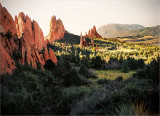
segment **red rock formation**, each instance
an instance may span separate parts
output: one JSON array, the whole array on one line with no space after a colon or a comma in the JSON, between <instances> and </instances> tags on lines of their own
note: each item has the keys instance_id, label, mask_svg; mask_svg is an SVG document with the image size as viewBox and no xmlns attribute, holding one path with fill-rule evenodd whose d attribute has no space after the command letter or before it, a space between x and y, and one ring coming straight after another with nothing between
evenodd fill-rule
<instances>
[{"instance_id":1,"label":"red rock formation","mask_svg":"<svg viewBox=\"0 0 160 116\"><path fill-rule=\"evenodd\" d=\"M28 43L29 42L32 44L36 44L39 50L41 50L44 46L45 45L43 33L37 22L35 21L32 22L31 19L26 15L25 17L24 13L20 12L22 13L19 13L18 19L16 15L15 17L15 20L17 32L18 36L21 37L22 35L22 33L23 35L25 31L29 31L27 33L28 38L27 36Z\"/></svg>"},{"instance_id":2,"label":"red rock formation","mask_svg":"<svg viewBox=\"0 0 160 116\"><path fill-rule=\"evenodd\" d=\"M43 33L41 29L36 21L33 21L34 33L34 38L35 44L39 47L40 51L43 47L44 48L45 43Z\"/></svg>"},{"instance_id":3,"label":"red rock formation","mask_svg":"<svg viewBox=\"0 0 160 116\"><path fill-rule=\"evenodd\" d=\"M49 59L53 60L56 65L57 63L57 59L52 54L53 58L48 56L50 55L49 54L47 48L47 44L45 44L43 33L41 29L36 21L31 22L31 19L27 16L24 15L24 13L20 13L18 17L19 18L15 18L16 26L18 31L17 32L19 36L22 36L22 39L21 44L23 49L22 50L22 56L21 63L24 64L31 65L32 67L37 68L37 67L36 63L39 62L43 68L44 64L45 66L45 61ZM44 53L40 54L39 53L39 52L44 49ZM55 52L51 53L54 54L54 53Z\"/></svg>"},{"instance_id":4,"label":"red rock formation","mask_svg":"<svg viewBox=\"0 0 160 116\"><path fill-rule=\"evenodd\" d=\"M50 31L47 37L47 39L51 42L56 41L54 40L59 40L64 37L65 29L63 24L61 20L59 18L57 21L55 16L54 15L51 19L50 24Z\"/></svg>"},{"instance_id":5,"label":"red rock formation","mask_svg":"<svg viewBox=\"0 0 160 116\"><path fill-rule=\"evenodd\" d=\"M83 39L82 34L81 32L80 39L80 47L83 47Z\"/></svg>"},{"instance_id":6,"label":"red rock formation","mask_svg":"<svg viewBox=\"0 0 160 116\"><path fill-rule=\"evenodd\" d=\"M47 45L44 40L43 33L37 22L35 21L32 22L30 18L29 17L24 15L25 14L21 12L18 17L18 19L16 15L14 23L13 19L5 8L2 7L0 3L1 10L0 12L5 11L5 18L0 18L1 24L3 25L0 25L0 31L3 32L9 29L13 34L17 32L18 38L17 37L17 36L14 36L10 38L0 36L1 37L0 48L1 53L0 54L0 74L5 74L7 73L12 74L13 69L15 69L16 68L14 60L10 57L16 57L17 60L23 65L29 65L33 67L33 68L37 68L37 63L40 63L42 69L48 59L51 59L56 65L57 63L57 59L53 51L50 49L48 54ZM11 21L9 24L11 25L6 24L7 21ZM40 51L42 50L43 52Z\"/></svg>"},{"instance_id":7,"label":"red rock formation","mask_svg":"<svg viewBox=\"0 0 160 116\"><path fill-rule=\"evenodd\" d=\"M90 43L86 43L88 42L84 39L88 37L88 35L86 33L85 36L84 35L83 37L81 32L80 41L80 47L83 47L84 45L84 47L92 45L90 46L94 46L94 40L95 39L91 38L91 43L89 44Z\"/></svg>"},{"instance_id":8,"label":"red rock formation","mask_svg":"<svg viewBox=\"0 0 160 116\"><path fill-rule=\"evenodd\" d=\"M2 26L0 24L0 32L5 33L5 32Z\"/></svg>"},{"instance_id":9,"label":"red rock formation","mask_svg":"<svg viewBox=\"0 0 160 116\"><path fill-rule=\"evenodd\" d=\"M96 42L96 49L94 50L98 51L98 46Z\"/></svg>"},{"instance_id":10,"label":"red rock formation","mask_svg":"<svg viewBox=\"0 0 160 116\"><path fill-rule=\"evenodd\" d=\"M86 37L93 38L94 36L98 38L101 38L101 35L98 34L96 30L96 28L97 27L93 26L93 29L92 29L87 32L89 33L84 36Z\"/></svg>"},{"instance_id":11,"label":"red rock formation","mask_svg":"<svg viewBox=\"0 0 160 116\"><path fill-rule=\"evenodd\" d=\"M52 49L49 49L49 54L50 58L52 61L53 62L57 65L57 59Z\"/></svg>"},{"instance_id":12,"label":"red rock formation","mask_svg":"<svg viewBox=\"0 0 160 116\"><path fill-rule=\"evenodd\" d=\"M63 47L67 46L63 43L62 42L62 47Z\"/></svg>"},{"instance_id":13,"label":"red rock formation","mask_svg":"<svg viewBox=\"0 0 160 116\"><path fill-rule=\"evenodd\" d=\"M94 40L95 39L91 38L91 46L94 46Z\"/></svg>"},{"instance_id":14,"label":"red rock formation","mask_svg":"<svg viewBox=\"0 0 160 116\"><path fill-rule=\"evenodd\" d=\"M15 63L8 53L7 53L4 48L0 43L0 74L4 74L9 73L7 74L12 74L12 70L14 70L16 68Z\"/></svg>"},{"instance_id":15,"label":"red rock formation","mask_svg":"<svg viewBox=\"0 0 160 116\"><path fill-rule=\"evenodd\" d=\"M0 6L0 24L3 28L6 33L9 29L11 31L13 35L16 34L16 26L12 17L9 12L8 12L6 8L2 7L1 3Z\"/></svg>"}]
</instances>

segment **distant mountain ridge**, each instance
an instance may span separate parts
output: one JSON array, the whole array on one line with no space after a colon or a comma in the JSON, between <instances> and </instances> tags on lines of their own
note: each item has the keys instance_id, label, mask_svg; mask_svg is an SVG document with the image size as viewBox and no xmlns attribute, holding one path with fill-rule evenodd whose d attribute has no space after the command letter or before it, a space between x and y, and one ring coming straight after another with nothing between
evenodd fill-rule
<instances>
[{"instance_id":1,"label":"distant mountain ridge","mask_svg":"<svg viewBox=\"0 0 160 116\"><path fill-rule=\"evenodd\" d=\"M97 32L103 37L108 38L121 37L135 35L158 35L159 33L159 26L151 27L145 27L141 25L135 24L110 24L102 26L96 30L98 31Z\"/></svg>"},{"instance_id":2,"label":"distant mountain ridge","mask_svg":"<svg viewBox=\"0 0 160 116\"><path fill-rule=\"evenodd\" d=\"M142 29L134 30L130 31L130 33L134 35L138 35L138 34L142 36L149 35L155 36L159 36L160 34L160 25L152 27L147 27Z\"/></svg>"}]
</instances>

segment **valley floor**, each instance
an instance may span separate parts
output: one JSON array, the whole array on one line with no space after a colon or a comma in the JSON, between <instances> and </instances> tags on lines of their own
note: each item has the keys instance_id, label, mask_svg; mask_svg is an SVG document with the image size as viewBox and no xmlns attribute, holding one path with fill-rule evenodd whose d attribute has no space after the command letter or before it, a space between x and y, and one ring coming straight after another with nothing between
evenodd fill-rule
<instances>
[{"instance_id":1,"label":"valley floor","mask_svg":"<svg viewBox=\"0 0 160 116\"><path fill-rule=\"evenodd\" d=\"M13 73L13 75L1 75L2 83L2 95L1 100L2 114L7 115L11 114L18 115L83 115L155 115L159 114L159 68L159 46L153 45L146 45L126 43L122 43L117 40L113 40L95 39L95 43L99 46L97 51L94 46L80 47L79 44L79 37L75 36L75 38L71 41L70 39L60 40L62 42L53 42L52 44L48 44L48 49L53 49L58 61L56 66L51 60L46 60L44 67L45 70L35 69L26 65L23 66L16 62L16 68ZM72 37L72 34L67 36Z\"/></svg>"}]
</instances>

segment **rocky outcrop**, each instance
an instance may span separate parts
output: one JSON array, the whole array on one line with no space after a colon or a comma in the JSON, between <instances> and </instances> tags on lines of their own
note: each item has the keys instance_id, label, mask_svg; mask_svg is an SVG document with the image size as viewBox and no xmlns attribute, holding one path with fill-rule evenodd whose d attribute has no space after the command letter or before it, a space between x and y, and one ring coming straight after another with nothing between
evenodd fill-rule
<instances>
[{"instance_id":1,"label":"rocky outcrop","mask_svg":"<svg viewBox=\"0 0 160 116\"><path fill-rule=\"evenodd\" d=\"M65 29L63 24L61 20L59 18L57 21L55 16L53 16L50 21L50 31L47 37L47 40L48 38L49 42L52 42L58 40L59 40L64 37Z\"/></svg>"},{"instance_id":2,"label":"rocky outcrop","mask_svg":"<svg viewBox=\"0 0 160 116\"><path fill-rule=\"evenodd\" d=\"M94 28L88 31L88 35L86 32L85 39L86 37L93 38L94 37L101 38L101 35L98 34L95 26L92 27Z\"/></svg>"},{"instance_id":3,"label":"rocky outcrop","mask_svg":"<svg viewBox=\"0 0 160 116\"><path fill-rule=\"evenodd\" d=\"M45 44L43 33L37 22L33 20L33 23L31 20L27 15L25 17L24 13L21 12L18 17L19 18L15 17L15 18L16 25L18 36L21 36L21 44L22 48L21 52L22 54L21 63L24 64L30 65L35 68L37 68L37 63L40 63L42 68L45 64L45 61L48 61L46 60L51 59L56 65L57 63L57 59L55 55L49 56L50 54L47 49L47 44ZM52 50L53 54L55 53Z\"/></svg>"},{"instance_id":4,"label":"rocky outcrop","mask_svg":"<svg viewBox=\"0 0 160 116\"><path fill-rule=\"evenodd\" d=\"M0 31L5 33L6 32L6 28L12 32L12 34L17 33L17 35L9 37L9 38L3 34L0 35L1 39L0 48L1 51L0 56L0 74L5 74L7 73L12 74L12 71L16 68L14 60L12 58L16 59L20 63L23 65L29 65L36 69L39 64L40 64L42 69L45 64L46 61L50 59L57 65L57 59L54 53L50 48L48 52L47 45L48 44L45 44L43 33L41 29L36 21L31 21L31 19L26 15L25 17L24 13L20 12L18 16L19 17L15 16L15 22L14 22L12 17L10 17L10 15L7 10L5 12L9 14L5 14L6 18L3 20L1 20L2 24L4 24L6 25L0 25ZM7 25L7 24L4 23L8 21L12 21L10 22L14 24ZM15 24L15 28L11 27ZM6 8L2 8L2 10L4 9Z\"/></svg>"},{"instance_id":5,"label":"rocky outcrop","mask_svg":"<svg viewBox=\"0 0 160 116\"><path fill-rule=\"evenodd\" d=\"M31 43L32 44L36 44L36 45L40 51L44 46L45 45L43 33L37 22L35 21L32 22L30 18L26 15L25 17L24 13L20 12L18 17L16 16L15 15L15 20L17 32L17 34L20 38L25 31L25 37L27 33L28 38L27 36L27 41Z\"/></svg>"},{"instance_id":6,"label":"rocky outcrop","mask_svg":"<svg viewBox=\"0 0 160 116\"><path fill-rule=\"evenodd\" d=\"M2 26L0 24L0 33L3 32L1 33L5 33L5 32Z\"/></svg>"},{"instance_id":7,"label":"rocky outcrop","mask_svg":"<svg viewBox=\"0 0 160 116\"><path fill-rule=\"evenodd\" d=\"M45 44L43 33L41 29L36 21L33 21L34 35L34 41L36 45L37 45L40 50L43 48L44 48Z\"/></svg>"},{"instance_id":8,"label":"rocky outcrop","mask_svg":"<svg viewBox=\"0 0 160 116\"><path fill-rule=\"evenodd\" d=\"M0 24L3 28L6 33L9 29L11 31L13 35L16 34L16 26L12 17L5 7L2 7L1 3L0 6Z\"/></svg>"},{"instance_id":9,"label":"rocky outcrop","mask_svg":"<svg viewBox=\"0 0 160 116\"><path fill-rule=\"evenodd\" d=\"M54 62L57 66L57 59L52 49L49 49L49 56L53 63Z\"/></svg>"},{"instance_id":10,"label":"rocky outcrop","mask_svg":"<svg viewBox=\"0 0 160 116\"><path fill-rule=\"evenodd\" d=\"M4 32L5 34L9 29L11 33L12 31L12 35L15 35L16 33L16 26L12 17L9 13L6 8L2 7L1 3L0 5L0 33L1 31L0 40L0 74L4 74L9 73L7 74L12 74L12 71L16 68L14 60L11 57L12 54L13 56L13 50L17 49L16 48L16 44L15 46L13 39L12 41L11 37L9 42L8 39L4 36ZM10 44L13 43L13 45Z\"/></svg>"},{"instance_id":11,"label":"rocky outcrop","mask_svg":"<svg viewBox=\"0 0 160 116\"><path fill-rule=\"evenodd\" d=\"M12 71L16 68L14 60L11 58L9 54L5 51L4 47L0 44L0 74L4 74L9 73L7 74L12 74Z\"/></svg>"},{"instance_id":12,"label":"rocky outcrop","mask_svg":"<svg viewBox=\"0 0 160 116\"><path fill-rule=\"evenodd\" d=\"M94 46L94 38L89 39L91 40L90 43L86 43L88 42L84 39L90 36L87 35L87 34L84 36L83 37L81 32L80 39L80 47L93 46Z\"/></svg>"}]
</instances>

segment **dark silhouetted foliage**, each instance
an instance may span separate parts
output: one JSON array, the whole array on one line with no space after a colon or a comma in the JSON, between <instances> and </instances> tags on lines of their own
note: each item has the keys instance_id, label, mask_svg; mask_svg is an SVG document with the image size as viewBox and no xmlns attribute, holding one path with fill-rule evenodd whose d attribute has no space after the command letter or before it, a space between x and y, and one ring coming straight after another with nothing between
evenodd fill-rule
<instances>
[{"instance_id":1,"label":"dark silhouetted foliage","mask_svg":"<svg viewBox=\"0 0 160 116\"><path fill-rule=\"evenodd\" d=\"M12 32L9 30L8 30L5 35L7 38L12 38Z\"/></svg>"}]
</instances>

